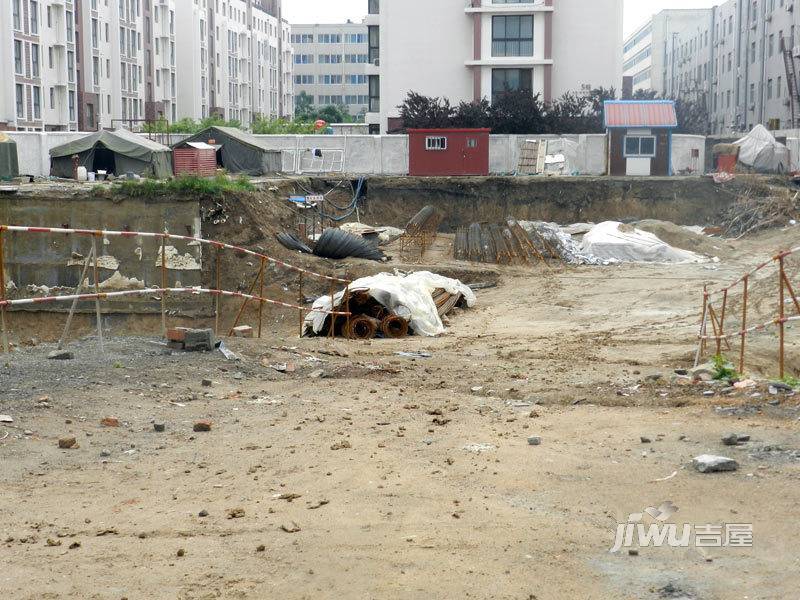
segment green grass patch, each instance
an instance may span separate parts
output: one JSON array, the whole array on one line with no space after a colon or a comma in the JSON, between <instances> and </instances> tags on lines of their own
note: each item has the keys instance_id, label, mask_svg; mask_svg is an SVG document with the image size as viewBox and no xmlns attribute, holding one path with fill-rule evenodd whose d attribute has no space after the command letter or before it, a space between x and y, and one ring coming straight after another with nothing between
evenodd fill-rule
<instances>
[{"instance_id":1,"label":"green grass patch","mask_svg":"<svg viewBox=\"0 0 800 600\"><path fill-rule=\"evenodd\" d=\"M721 381L732 381L740 379L740 375L736 370L732 363L727 360L721 353L713 358L714 372L714 379Z\"/></svg>"},{"instance_id":2,"label":"green grass patch","mask_svg":"<svg viewBox=\"0 0 800 600\"><path fill-rule=\"evenodd\" d=\"M219 174L212 178L206 178L188 175L180 176L170 180L159 180L145 179L136 181L128 180L115 183L113 189L114 194L135 198L174 195L183 196L219 197L227 193L246 192L255 191L255 187L246 176L231 178L223 174Z\"/></svg>"}]
</instances>

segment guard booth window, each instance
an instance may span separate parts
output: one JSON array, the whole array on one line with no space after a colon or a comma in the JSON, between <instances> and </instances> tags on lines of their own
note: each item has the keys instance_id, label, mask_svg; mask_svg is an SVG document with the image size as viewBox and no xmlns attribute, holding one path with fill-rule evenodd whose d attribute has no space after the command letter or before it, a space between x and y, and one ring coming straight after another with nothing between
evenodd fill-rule
<instances>
[{"instance_id":1,"label":"guard booth window","mask_svg":"<svg viewBox=\"0 0 800 600\"><path fill-rule=\"evenodd\" d=\"M655 136L625 136L625 157L647 157L652 158L656 156L655 147Z\"/></svg>"}]
</instances>

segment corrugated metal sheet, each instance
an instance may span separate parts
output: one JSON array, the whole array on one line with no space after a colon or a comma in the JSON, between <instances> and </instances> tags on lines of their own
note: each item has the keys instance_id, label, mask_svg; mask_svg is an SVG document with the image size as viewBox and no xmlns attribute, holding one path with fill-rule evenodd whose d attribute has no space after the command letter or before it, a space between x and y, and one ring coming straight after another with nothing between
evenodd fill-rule
<instances>
[{"instance_id":1,"label":"corrugated metal sheet","mask_svg":"<svg viewBox=\"0 0 800 600\"><path fill-rule=\"evenodd\" d=\"M674 101L605 101L604 107L605 128L633 128L638 127L675 128L678 124Z\"/></svg>"},{"instance_id":2,"label":"corrugated metal sheet","mask_svg":"<svg viewBox=\"0 0 800 600\"><path fill-rule=\"evenodd\" d=\"M196 175L205 177L215 175L217 168L216 153L213 148L207 149L197 149L189 147L189 148L174 149L173 153L174 171L175 175L188 174Z\"/></svg>"}]
</instances>

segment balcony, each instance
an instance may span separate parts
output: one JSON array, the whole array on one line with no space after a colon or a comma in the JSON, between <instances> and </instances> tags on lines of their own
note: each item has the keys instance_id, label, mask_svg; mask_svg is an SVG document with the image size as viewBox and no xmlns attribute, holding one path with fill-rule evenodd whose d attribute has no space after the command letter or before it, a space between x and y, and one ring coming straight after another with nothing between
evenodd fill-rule
<instances>
[{"instance_id":1,"label":"balcony","mask_svg":"<svg viewBox=\"0 0 800 600\"><path fill-rule=\"evenodd\" d=\"M374 62L365 64L363 74L368 76L375 75L380 75L380 58L374 60Z\"/></svg>"},{"instance_id":2,"label":"balcony","mask_svg":"<svg viewBox=\"0 0 800 600\"><path fill-rule=\"evenodd\" d=\"M471 2L467 2L465 9L465 13L470 14L482 13L495 14L516 14L520 13L529 14L535 12L554 12L553 6L547 6L543 4L533 2L517 4L518 3L508 4L491 4L489 0L483 0L483 5L479 6L473 6Z\"/></svg>"}]
</instances>

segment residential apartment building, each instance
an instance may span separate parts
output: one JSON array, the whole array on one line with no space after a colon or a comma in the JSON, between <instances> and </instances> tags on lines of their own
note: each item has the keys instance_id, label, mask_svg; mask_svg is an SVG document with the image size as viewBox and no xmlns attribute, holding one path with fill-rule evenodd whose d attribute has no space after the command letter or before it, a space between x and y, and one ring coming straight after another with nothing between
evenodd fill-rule
<instances>
[{"instance_id":1,"label":"residential apartment building","mask_svg":"<svg viewBox=\"0 0 800 600\"><path fill-rule=\"evenodd\" d=\"M688 93L696 83L696 69L708 69L711 53L709 38L712 22L712 10L708 9L662 10L625 40L623 48L623 75L632 78L633 90L653 90L664 96ZM673 51L677 58L673 61L670 56Z\"/></svg>"},{"instance_id":2,"label":"residential apartment building","mask_svg":"<svg viewBox=\"0 0 800 600\"><path fill-rule=\"evenodd\" d=\"M158 116L169 119L175 103L175 13L174 0L76 0L77 55L76 64L78 87L78 125L80 130L86 131L123 126L133 128L140 127L144 121Z\"/></svg>"},{"instance_id":3,"label":"residential apartment building","mask_svg":"<svg viewBox=\"0 0 800 600\"><path fill-rule=\"evenodd\" d=\"M363 67L368 61L367 25L349 22L344 24L322 25L291 25L291 39L294 50L294 80L295 100L303 92L310 96L315 106L342 105L353 116L366 114L368 106L368 79Z\"/></svg>"},{"instance_id":4,"label":"residential apartment building","mask_svg":"<svg viewBox=\"0 0 800 600\"><path fill-rule=\"evenodd\" d=\"M196 119L217 115L227 120L237 120L247 127L257 118L292 117L294 110L294 85L292 77L292 50L290 26L281 16L281 1L275 0L176 0L179 37L177 59L179 68L177 117Z\"/></svg>"},{"instance_id":5,"label":"residential apartment building","mask_svg":"<svg viewBox=\"0 0 800 600\"><path fill-rule=\"evenodd\" d=\"M583 92L599 86L620 88L622 80L621 52L623 0L532 0L527 2L516 0L407 0L403 2L368 0L368 27L369 61L365 71L369 78L370 109L366 117L373 130L384 132L397 126L398 107L410 90L432 96L443 96L455 103L486 98L491 100L507 89L524 89L548 101L570 91Z\"/></svg>"},{"instance_id":6,"label":"residential apartment building","mask_svg":"<svg viewBox=\"0 0 800 600\"><path fill-rule=\"evenodd\" d=\"M0 89L0 129L39 131L76 130L78 125L78 88L76 70L76 46L75 5L71 0L46 2L35 0L4 0L0 9L0 79L3 83Z\"/></svg>"},{"instance_id":7,"label":"residential apartment building","mask_svg":"<svg viewBox=\"0 0 800 600\"><path fill-rule=\"evenodd\" d=\"M793 0L750 0L745 2L730 0L713 8L696 11L664 11L655 16L624 42L624 73L634 78L634 89L651 89L663 96L693 100L704 104L709 114L709 132L717 134L732 134L748 130L758 123L771 126L775 129L796 127L800 117L800 98L790 93L790 84L796 81L800 56L800 39L797 32L800 19Z\"/></svg>"},{"instance_id":8,"label":"residential apartment building","mask_svg":"<svg viewBox=\"0 0 800 600\"><path fill-rule=\"evenodd\" d=\"M182 117L200 119L214 113L250 125L256 116L272 117L293 115L292 52L289 25L281 19L281 0L1 0L0 5L0 75L6 83L0 89L0 128L36 131L59 130L93 130L123 126L135 128L161 118L173 122Z\"/></svg>"}]
</instances>

